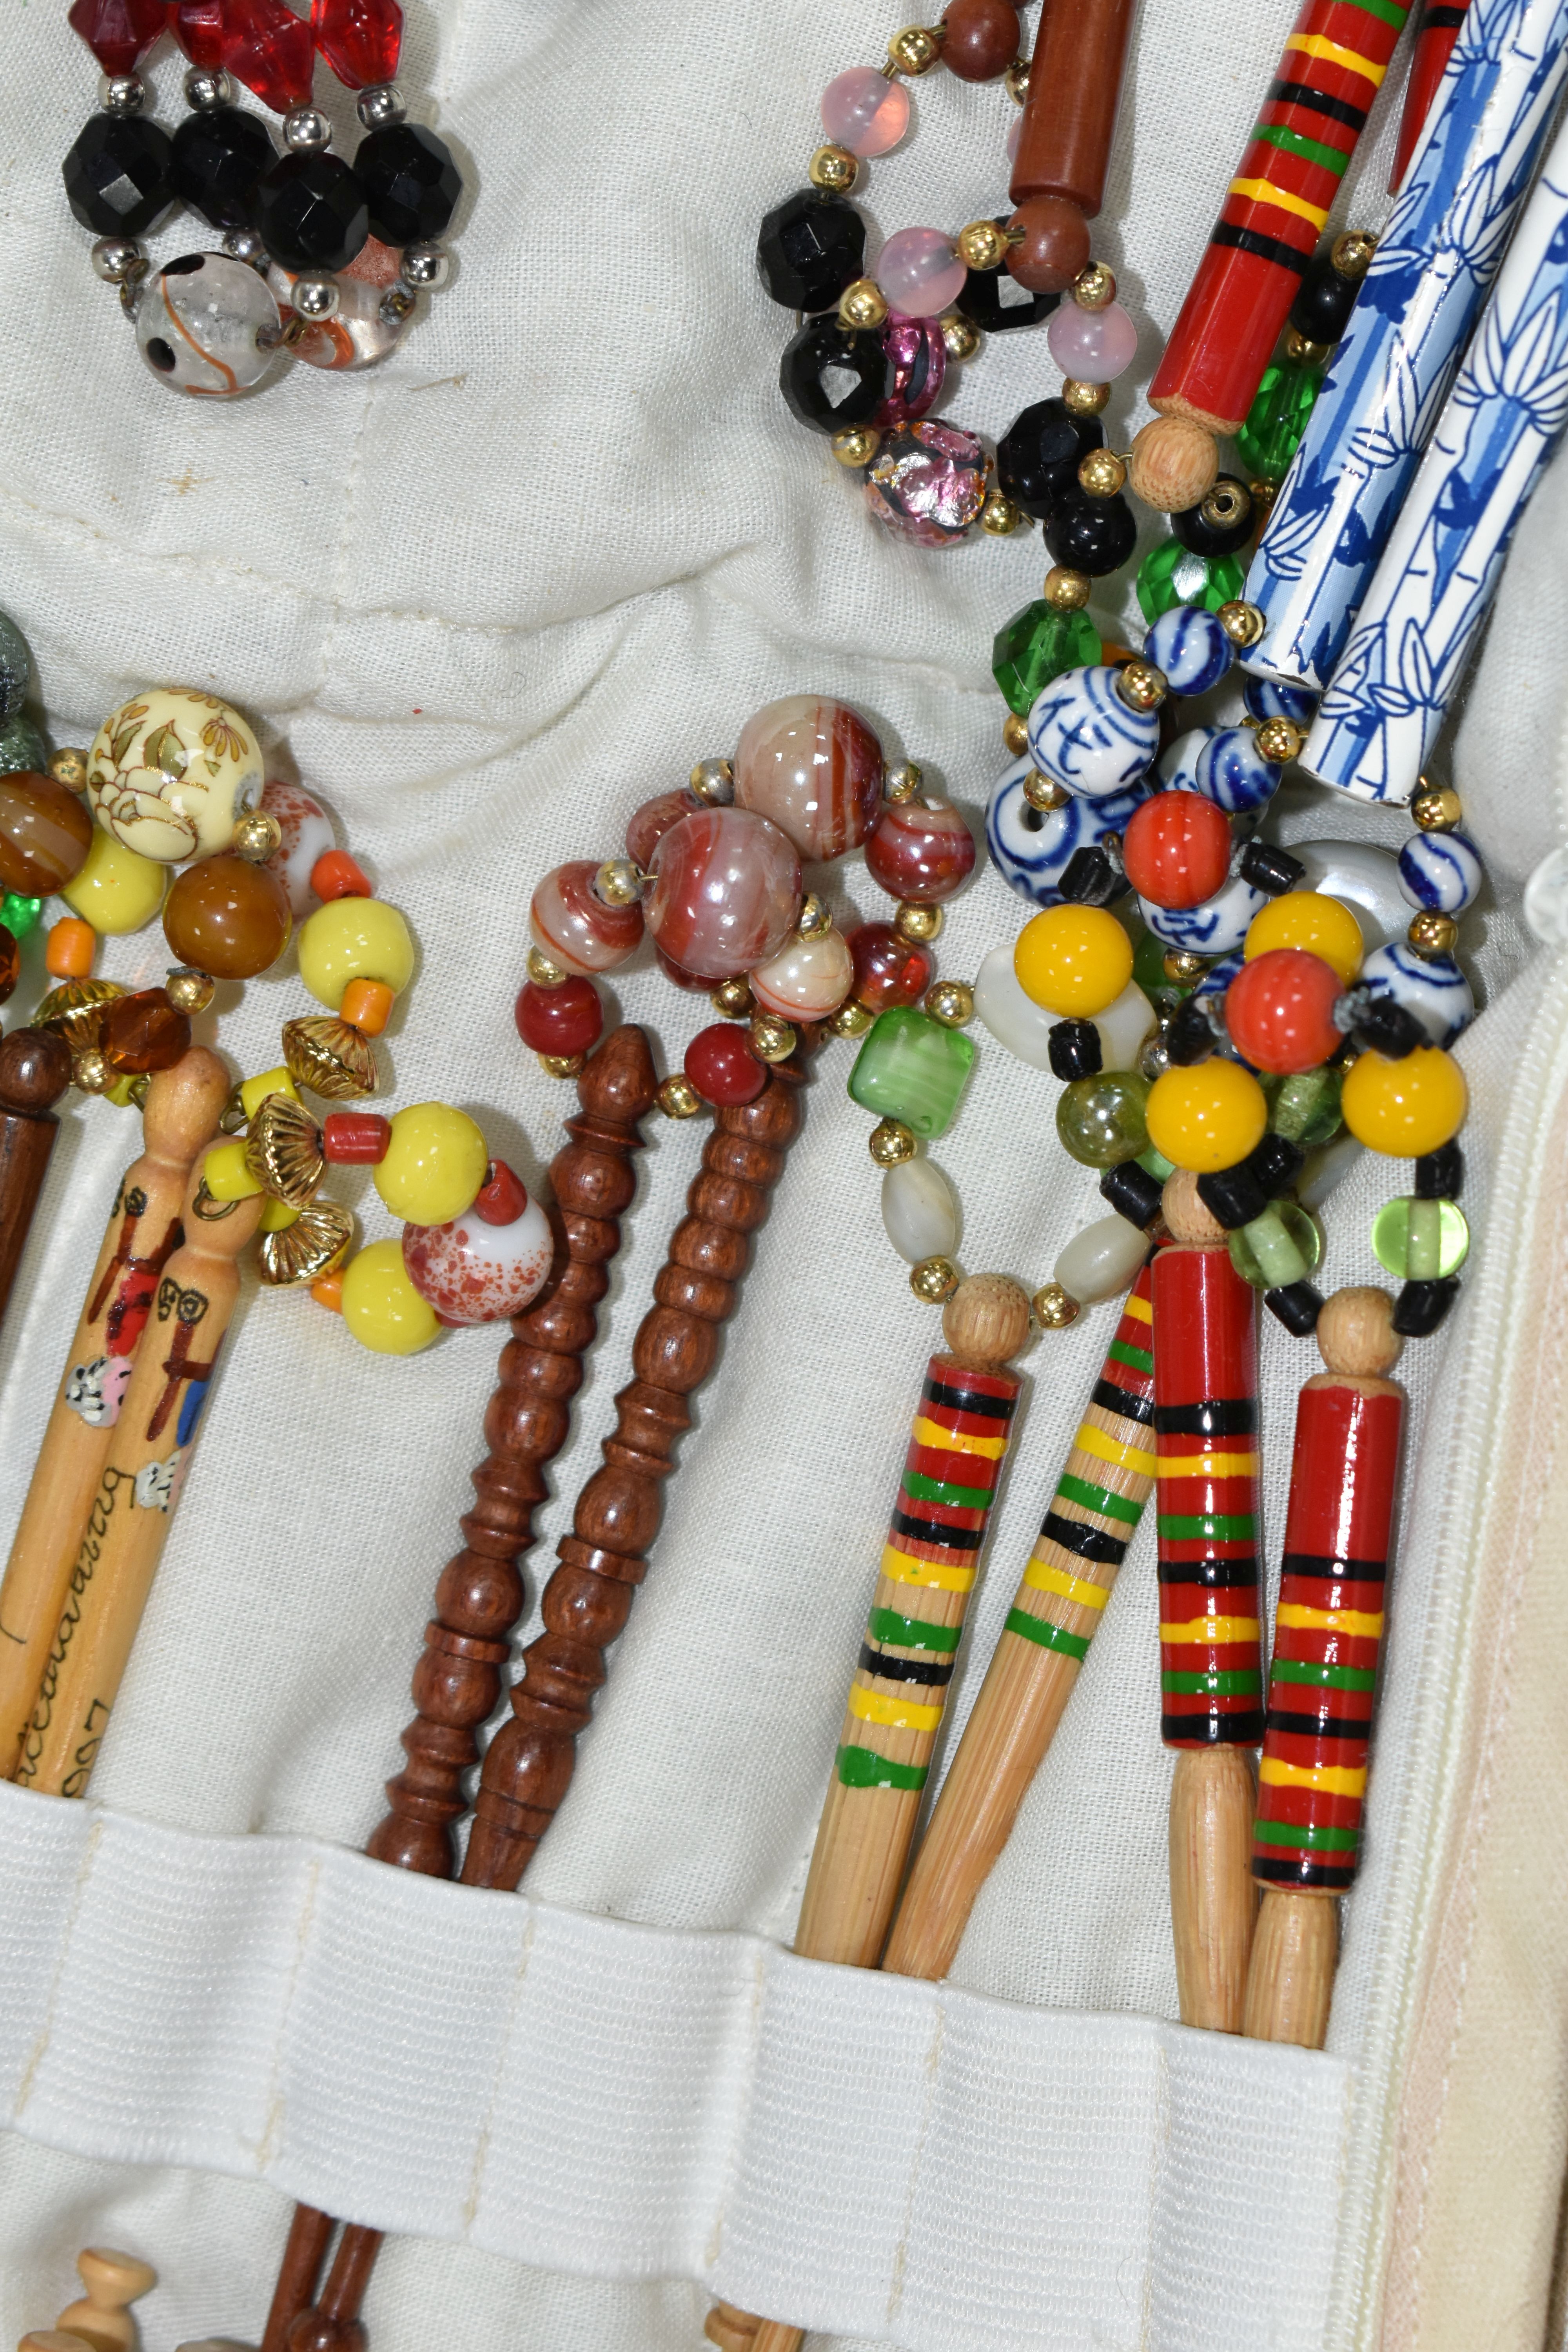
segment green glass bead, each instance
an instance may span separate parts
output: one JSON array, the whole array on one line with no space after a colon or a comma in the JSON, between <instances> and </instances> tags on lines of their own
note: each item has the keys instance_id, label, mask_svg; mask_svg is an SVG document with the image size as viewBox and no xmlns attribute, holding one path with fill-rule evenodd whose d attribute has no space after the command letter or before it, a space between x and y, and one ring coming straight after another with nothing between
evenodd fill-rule
<instances>
[{"instance_id":1,"label":"green glass bead","mask_svg":"<svg viewBox=\"0 0 1568 2352\"><path fill-rule=\"evenodd\" d=\"M1468 1223L1458 1203L1450 1200L1402 1197L1389 1201L1374 1218L1372 1230L1373 1248L1381 1265L1398 1280L1442 1280L1455 1274L1467 1258L1470 1239Z\"/></svg>"},{"instance_id":2,"label":"green glass bead","mask_svg":"<svg viewBox=\"0 0 1568 2352\"><path fill-rule=\"evenodd\" d=\"M1244 566L1234 557L1207 558L1191 551L1173 537L1152 549L1141 564L1136 582L1137 600L1146 621L1152 624L1165 612L1181 605L1200 606L1213 612L1241 596L1245 580Z\"/></svg>"},{"instance_id":3,"label":"green glass bead","mask_svg":"<svg viewBox=\"0 0 1568 2352\"><path fill-rule=\"evenodd\" d=\"M1321 372L1295 362L1279 360L1267 368L1245 423L1237 437L1237 447L1251 474L1277 483L1282 478L1302 436L1321 383Z\"/></svg>"},{"instance_id":4,"label":"green glass bead","mask_svg":"<svg viewBox=\"0 0 1568 2352\"><path fill-rule=\"evenodd\" d=\"M0 773L23 771L42 772L47 770L48 755L40 731L25 714L17 713L0 727Z\"/></svg>"},{"instance_id":5,"label":"green glass bead","mask_svg":"<svg viewBox=\"0 0 1568 2352\"><path fill-rule=\"evenodd\" d=\"M0 903L0 923L19 941L34 928L39 918L43 902L41 898L20 896L15 893L7 893Z\"/></svg>"},{"instance_id":6,"label":"green glass bead","mask_svg":"<svg viewBox=\"0 0 1568 2352\"><path fill-rule=\"evenodd\" d=\"M1162 1184L1175 1171L1173 1163L1168 1160L1152 1143L1148 1149L1137 1155L1137 1164Z\"/></svg>"},{"instance_id":7,"label":"green glass bead","mask_svg":"<svg viewBox=\"0 0 1568 2352\"><path fill-rule=\"evenodd\" d=\"M1142 992L1156 1003L1163 998L1171 1003L1191 994L1195 983L1178 983L1168 978L1164 970L1163 959L1168 950L1167 943L1152 931L1145 931L1134 949L1132 979Z\"/></svg>"},{"instance_id":8,"label":"green glass bead","mask_svg":"<svg viewBox=\"0 0 1568 2352\"><path fill-rule=\"evenodd\" d=\"M1047 683L1069 669L1100 664L1102 643L1086 611L1060 612L1043 600L1035 600L1016 613L997 634L994 641L992 664L994 678L1013 714L1025 717Z\"/></svg>"},{"instance_id":9,"label":"green glass bead","mask_svg":"<svg viewBox=\"0 0 1568 2352\"><path fill-rule=\"evenodd\" d=\"M942 1136L952 1123L977 1052L972 1038L914 1007L903 1006L882 1012L866 1036L847 1085L851 1098L879 1117L898 1119L927 1141Z\"/></svg>"},{"instance_id":10,"label":"green glass bead","mask_svg":"<svg viewBox=\"0 0 1568 2352\"><path fill-rule=\"evenodd\" d=\"M1151 1083L1136 1072L1103 1072L1068 1084L1058 1102L1057 1131L1066 1151L1083 1165L1104 1169L1135 1157L1149 1147L1144 1114Z\"/></svg>"},{"instance_id":11,"label":"green glass bead","mask_svg":"<svg viewBox=\"0 0 1568 2352\"><path fill-rule=\"evenodd\" d=\"M1264 1290L1284 1287L1304 1279L1316 1267L1321 1254L1321 1236L1312 1217L1293 1202L1276 1202L1250 1223L1230 1234L1228 1250L1235 1271L1252 1286Z\"/></svg>"},{"instance_id":12,"label":"green glass bead","mask_svg":"<svg viewBox=\"0 0 1568 2352\"><path fill-rule=\"evenodd\" d=\"M1270 1128L1306 1151L1326 1143L1340 1132L1343 1124L1340 1107L1344 1074L1341 1066L1326 1066L1279 1080L1278 1090L1270 1096Z\"/></svg>"}]
</instances>

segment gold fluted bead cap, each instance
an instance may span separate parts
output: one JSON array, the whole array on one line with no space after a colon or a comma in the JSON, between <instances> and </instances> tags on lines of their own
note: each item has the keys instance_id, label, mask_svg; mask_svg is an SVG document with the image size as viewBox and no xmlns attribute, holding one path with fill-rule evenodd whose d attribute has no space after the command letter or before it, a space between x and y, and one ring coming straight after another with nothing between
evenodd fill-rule
<instances>
[{"instance_id":1,"label":"gold fluted bead cap","mask_svg":"<svg viewBox=\"0 0 1568 2352\"><path fill-rule=\"evenodd\" d=\"M917 1143L911 1129L900 1121L888 1118L879 1122L868 1137L868 1150L874 1164L886 1170L911 1160L916 1156Z\"/></svg>"},{"instance_id":2,"label":"gold fluted bead cap","mask_svg":"<svg viewBox=\"0 0 1568 2352\"><path fill-rule=\"evenodd\" d=\"M862 469L870 464L879 446L880 434L869 426L858 425L838 429L830 437L830 449L835 459L847 469Z\"/></svg>"},{"instance_id":3,"label":"gold fluted bead cap","mask_svg":"<svg viewBox=\"0 0 1568 2352\"><path fill-rule=\"evenodd\" d=\"M1059 1283L1050 1282L1034 1294L1030 1303L1035 1320L1042 1330L1058 1330L1068 1328L1080 1313L1080 1305Z\"/></svg>"},{"instance_id":4,"label":"gold fluted bead cap","mask_svg":"<svg viewBox=\"0 0 1568 2352\"><path fill-rule=\"evenodd\" d=\"M1140 659L1122 666L1117 676L1117 692L1129 709L1144 713L1157 709L1165 699L1169 690L1168 682L1163 673L1153 665Z\"/></svg>"},{"instance_id":5,"label":"gold fluted bead cap","mask_svg":"<svg viewBox=\"0 0 1568 2352\"><path fill-rule=\"evenodd\" d=\"M1298 758L1307 740L1307 730L1297 722L1278 715L1261 723L1256 730L1255 741L1260 757L1273 764L1284 765Z\"/></svg>"},{"instance_id":6,"label":"gold fluted bead cap","mask_svg":"<svg viewBox=\"0 0 1568 2352\"><path fill-rule=\"evenodd\" d=\"M834 919L831 910L818 895L814 892L806 894L803 899L796 927L798 936L806 939L820 937L832 930Z\"/></svg>"},{"instance_id":7,"label":"gold fluted bead cap","mask_svg":"<svg viewBox=\"0 0 1568 2352\"><path fill-rule=\"evenodd\" d=\"M838 301L837 313L842 323L856 331L873 330L881 327L888 318L889 307L886 298L873 278L864 277L855 281L844 290Z\"/></svg>"},{"instance_id":8,"label":"gold fluted bead cap","mask_svg":"<svg viewBox=\"0 0 1568 2352\"><path fill-rule=\"evenodd\" d=\"M980 271L989 271L999 268L1008 250L1008 238L1005 229L991 219L984 218L968 224L959 234L955 241L958 252L967 268Z\"/></svg>"},{"instance_id":9,"label":"gold fluted bead cap","mask_svg":"<svg viewBox=\"0 0 1568 2352\"><path fill-rule=\"evenodd\" d=\"M954 362L963 362L975 356L980 348L982 337L980 329L961 311L952 310L942 313L939 320L947 358Z\"/></svg>"},{"instance_id":10,"label":"gold fluted bead cap","mask_svg":"<svg viewBox=\"0 0 1568 2352\"><path fill-rule=\"evenodd\" d=\"M967 1024L974 1016L974 992L968 982L949 979L937 982L927 992L922 1001L923 1008L931 1016L950 1027L960 1027Z\"/></svg>"},{"instance_id":11,"label":"gold fluted bead cap","mask_svg":"<svg viewBox=\"0 0 1568 2352\"><path fill-rule=\"evenodd\" d=\"M529 979L541 987L552 987L562 985L569 976L564 967L557 963L536 947L531 947L527 959L527 971Z\"/></svg>"},{"instance_id":12,"label":"gold fluted bead cap","mask_svg":"<svg viewBox=\"0 0 1568 2352\"><path fill-rule=\"evenodd\" d=\"M682 1074L674 1074L665 1079L657 1089L656 1101L660 1111L668 1118L681 1119L694 1116L702 1109L702 1100L688 1078Z\"/></svg>"},{"instance_id":13,"label":"gold fluted bead cap","mask_svg":"<svg viewBox=\"0 0 1568 2352\"><path fill-rule=\"evenodd\" d=\"M1079 271L1070 289L1072 299L1079 307L1091 311L1102 310L1116 298L1117 282L1113 270L1103 262L1091 262Z\"/></svg>"},{"instance_id":14,"label":"gold fluted bead cap","mask_svg":"<svg viewBox=\"0 0 1568 2352\"><path fill-rule=\"evenodd\" d=\"M941 27L927 27L912 25L902 28L890 38L888 47L889 62L897 72L914 78L923 75L935 66L941 57L942 36Z\"/></svg>"},{"instance_id":15,"label":"gold fluted bead cap","mask_svg":"<svg viewBox=\"0 0 1568 2352\"><path fill-rule=\"evenodd\" d=\"M101 1050L96 1046L88 1046L72 1058L72 1083L79 1091L89 1094L102 1094L114 1083L115 1075Z\"/></svg>"},{"instance_id":16,"label":"gold fluted bead cap","mask_svg":"<svg viewBox=\"0 0 1568 2352\"><path fill-rule=\"evenodd\" d=\"M710 993L710 1002L723 1017L731 1019L749 1018L755 1008L754 998L748 983L743 978L736 977L720 982Z\"/></svg>"},{"instance_id":17,"label":"gold fluted bead cap","mask_svg":"<svg viewBox=\"0 0 1568 2352\"><path fill-rule=\"evenodd\" d=\"M884 801L892 803L905 803L919 792L923 780L921 767L914 761L901 760L888 764L884 772L882 795Z\"/></svg>"},{"instance_id":18,"label":"gold fluted bead cap","mask_svg":"<svg viewBox=\"0 0 1568 2352\"><path fill-rule=\"evenodd\" d=\"M260 1281L272 1287L307 1285L336 1268L346 1255L353 1238L354 1223L351 1212L336 1202L318 1199L308 1203L289 1226L261 1235L258 1253Z\"/></svg>"},{"instance_id":19,"label":"gold fluted bead cap","mask_svg":"<svg viewBox=\"0 0 1568 2352\"><path fill-rule=\"evenodd\" d=\"M917 944L927 944L939 937L943 922L943 911L940 906L916 901L902 901L897 906L893 919L895 930L904 939Z\"/></svg>"},{"instance_id":20,"label":"gold fluted bead cap","mask_svg":"<svg viewBox=\"0 0 1568 2352\"><path fill-rule=\"evenodd\" d=\"M281 1037L285 1064L294 1083L329 1100L357 1099L375 1092L379 1079L371 1042L362 1031L331 1014L296 1017L284 1024Z\"/></svg>"},{"instance_id":21,"label":"gold fluted bead cap","mask_svg":"<svg viewBox=\"0 0 1568 2352\"><path fill-rule=\"evenodd\" d=\"M994 488L986 494L979 519L983 530L992 536L1010 536L1027 522L1023 509L998 489Z\"/></svg>"},{"instance_id":22,"label":"gold fluted bead cap","mask_svg":"<svg viewBox=\"0 0 1568 2352\"><path fill-rule=\"evenodd\" d=\"M1415 954L1429 958L1451 953L1457 941L1458 927L1454 916L1428 908L1416 914L1408 927L1407 939Z\"/></svg>"},{"instance_id":23,"label":"gold fluted bead cap","mask_svg":"<svg viewBox=\"0 0 1568 2352\"><path fill-rule=\"evenodd\" d=\"M1109 404L1111 389L1110 383L1095 383L1069 378L1063 381L1059 396L1070 413L1081 415L1100 415Z\"/></svg>"},{"instance_id":24,"label":"gold fluted bead cap","mask_svg":"<svg viewBox=\"0 0 1568 2352\"><path fill-rule=\"evenodd\" d=\"M1047 813L1065 806L1071 795L1062 787L1035 770L1031 770L1023 782L1023 796L1030 806Z\"/></svg>"},{"instance_id":25,"label":"gold fluted bead cap","mask_svg":"<svg viewBox=\"0 0 1568 2352\"><path fill-rule=\"evenodd\" d=\"M869 1008L851 998L828 1017L826 1025L830 1032L837 1036L852 1040L864 1035L873 1024L876 1015Z\"/></svg>"},{"instance_id":26,"label":"gold fluted bead cap","mask_svg":"<svg viewBox=\"0 0 1568 2352\"><path fill-rule=\"evenodd\" d=\"M1239 648L1246 649L1255 646L1263 635L1266 625L1261 610L1243 600L1232 600L1220 606L1216 616L1230 641Z\"/></svg>"},{"instance_id":27,"label":"gold fluted bead cap","mask_svg":"<svg viewBox=\"0 0 1568 2352\"><path fill-rule=\"evenodd\" d=\"M1311 341L1293 327L1288 327L1285 339L1287 358L1294 363L1309 367L1323 367L1331 354L1331 346Z\"/></svg>"},{"instance_id":28,"label":"gold fluted bead cap","mask_svg":"<svg viewBox=\"0 0 1568 2352\"><path fill-rule=\"evenodd\" d=\"M858 175L858 162L852 152L837 144L826 143L815 151L808 167L808 177L815 186L833 194L846 194L853 187Z\"/></svg>"},{"instance_id":29,"label":"gold fluted bead cap","mask_svg":"<svg viewBox=\"0 0 1568 2352\"><path fill-rule=\"evenodd\" d=\"M586 1054L581 1053L566 1055L552 1055L541 1053L537 1056L539 1066L546 1075L558 1079L572 1079L578 1076L586 1065Z\"/></svg>"},{"instance_id":30,"label":"gold fluted bead cap","mask_svg":"<svg viewBox=\"0 0 1568 2352\"><path fill-rule=\"evenodd\" d=\"M326 1165L321 1131L302 1106L284 1094L271 1094L258 1105L249 1122L246 1150L247 1166L271 1196L296 1209L303 1209L314 1195L325 1173Z\"/></svg>"},{"instance_id":31,"label":"gold fluted bead cap","mask_svg":"<svg viewBox=\"0 0 1568 2352\"><path fill-rule=\"evenodd\" d=\"M1002 730L1005 747L1013 757L1020 756L1027 748L1028 742L1026 723L1022 717L1010 712L1005 719Z\"/></svg>"},{"instance_id":32,"label":"gold fluted bead cap","mask_svg":"<svg viewBox=\"0 0 1568 2352\"><path fill-rule=\"evenodd\" d=\"M751 1050L760 1060L771 1065L783 1062L794 1052L797 1041L795 1028L789 1022L771 1013L760 1013L751 1022L747 1036Z\"/></svg>"},{"instance_id":33,"label":"gold fluted bead cap","mask_svg":"<svg viewBox=\"0 0 1568 2352\"><path fill-rule=\"evenodd\" d=\"M1443 832L1456 829L1462 822L1463 811L1459 794L1450 787L1429 785L1424 780L1411 803L1411 816L1417 827L1424 832Z\"/></svg>"},{"instance_id":34,"label":"gold fluted bead cap","mask_svg":"<svg viewBox=\"0 0 1568 2352\"><path fill-rule=\"evenodd\" d=\"M175 1007L188 1015L195 1015L206 1010L213 1001L216 984L211 975L195 968L179 967L167 971L164 986L167 995Z\"/></svg>"},{"instance_id":35,"label":"gold fluted bead cap","mask_svg":"<svg viewBox=\"0 0 1568 2352\"><path fill-rule=\"evenodd\" d=\"M1007 68L1004 79L1007 92L1016 104L1023 105L1026 100L1029 85L1029 60L1018 58Z\"/></svg>"},{"instance_id":36,"label":"gold fluted bead cap","mask_svg":"<svg viewBox=\"0 0 1568 2352\"><path fill-rule=\"evenodd\" d=\"M108 1007L126 992L121 984L105 980L89 978L65 981L47 994L34 1014L34 1025L58 1031L74 1057L99 1046Z\"/></svg>"},{"instance_id":37,"label":"gold fluted bead cap","mask_svg":"<svg viewBox=\"0 0 1568 2352\"><path fill-rule=\"evenodd\" d=\"M83 749L73 747L63 747L53 754L48 762L48 774L71 792L80 793L86 791L88 755Z\"/></svg>"},{"instance_id":38,"label":"gold fluted bead cap","mask_svg":"<svg viewBox=\"0 0 1568 2352\"><path fill-rule=\"evenodd\" d=\"M231 845L234 851L246 861L258 865L266 863L281 845L282 829L279 820L268 811L255 808L243 815L235 825Z\"/></svg>"},{"instance_id":39,"label":"gold fluted bead cap","mask_svg":"<svg viewBox=\"0 0 1568 2352\"><path fill-rule=\"evenodd\" d=\"M1162 959L1162 969L1166 979L1173 984L1186 985L1198 979L1208 967L1209 960L1189 950L1174 948L1166 950Z\"/></svg>"},{"instance_id":40,"label":"gold fluted bead cap","mask_svg":"<svg viewBox=\"0 0 1568 2352\"><path fill-rule=\"evenodd\" d=\"M909 1277L910 1288L922 1302L936 1306L944 1306L959 1288L961 1278L958 1269L950 1259L938 1255L925 1259L913 1265Z\"/></svg>"},{"instance_id":41,"label":"gold fluted bead cap","mask_svg":"<svg viewBox=\"0 0 1568 2352\"><path fill-rule=\"evenodd\" d=\"M732 763L728 758L705 758L698 761L689 772L688 787L695 797L709 805L727 805L732 803L734 795L734 782Z\"/></svg>"},{"instance_id":42,"label":"gold fluted bead cap","mask_svg":"<svg viewBox=\"0 0 1568 2352\"><path fill-rule=\"evenodd\" d=\"M1120 492L1127 480L1126 462L1115 452L1102 446L1086 453L1078 467L1078 481L1088 497L1109 498Z\"/></svg>"},{"instance_id":43,"label":"gold fluted bead cap","mask_svg":"<svg viewBox=\"0 0 1568 2352\"><path fill-rule=\"evenodd\" d=\"M1331 263L1337 273L1348 279L1359 281L1365 275L1377 247L1377 236L1367 231L1350 231L1342 234L1335 239L1331 249Z\"/></svg>"},{"instance_id":44,"label":"gold fluted bead cap","mask_svg":"<svg viewBox=\"0 0 1568 2352\"><path fill-rule=\"evenodd\" d=\"M1060 565L1053 565L1043 583L1043 600L1056 611L1069 612L1080 609L1087 604L1092 590L1090 576L1079 571Z\"/></svg>"}]
</instances>

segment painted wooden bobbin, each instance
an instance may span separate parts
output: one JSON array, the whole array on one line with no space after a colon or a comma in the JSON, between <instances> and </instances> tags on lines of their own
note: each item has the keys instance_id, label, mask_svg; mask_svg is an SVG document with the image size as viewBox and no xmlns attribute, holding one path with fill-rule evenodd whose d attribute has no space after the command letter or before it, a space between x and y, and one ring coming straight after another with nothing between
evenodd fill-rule
<instances>
[{"instance_id":1,"label":"painted wooden bobbin","mask_svg":"<svg viewBox=\"0 0 1568 2352\"><path fill-rule=\"evenodd\" d=\"M80 2252L76 2265L86 2293L59 2314L57 2328L90 2347L90 2352L135 2352L140 2333L129 2306L150 2292L158 2281L154 2268L135 2255L110 2249L89 2247Z\"/></svg>"}]
</instances>

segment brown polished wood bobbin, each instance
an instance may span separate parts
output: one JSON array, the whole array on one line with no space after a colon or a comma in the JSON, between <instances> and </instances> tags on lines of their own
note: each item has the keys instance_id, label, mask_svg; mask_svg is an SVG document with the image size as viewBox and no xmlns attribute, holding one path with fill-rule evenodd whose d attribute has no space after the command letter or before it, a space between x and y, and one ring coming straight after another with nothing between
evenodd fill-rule
<instances>
[{"instance_id":1,"label":"brown polished wood bobbin","mask_svg":"<svg viewBox=\"0 0 1568 2352\"><path fill-rule=\"evenodd\" d=\"M18 1028L0 1042L0 1320L3 1317L27 1238L59 1125L52 1110L70 1082L69 1048L54 1031L38 1028Z\"/></svg>"},{"instance_id":2,"label":"brown polished wood bobbin","mask_svg":"<svg viewBox=\"0 0 1568 2352\"><path fill-rule=\"evenodd\" d=\"M1037 37L1010 191L1016 209L1009 226L1023 235L1007 259L1009 273L1033 291L1063 291L1090 259L1088 223L1100 209L1136 0L1046 0Z\"/></svg>"}]
</instances>

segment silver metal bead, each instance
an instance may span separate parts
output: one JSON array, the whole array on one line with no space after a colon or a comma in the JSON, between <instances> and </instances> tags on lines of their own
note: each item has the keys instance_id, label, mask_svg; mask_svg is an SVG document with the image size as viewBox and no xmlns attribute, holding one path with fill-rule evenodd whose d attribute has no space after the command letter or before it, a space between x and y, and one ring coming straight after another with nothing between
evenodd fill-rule
<instances>
[{"instance_id":1,"label":"silver metal bead","mask_svg":"<svg viewBox=\"0 0 1568 2352\"><path fill-rule=\"evenodd\" d=\"M395 81L385 84L367 86L358 93L356 110L361 124L369 131L401 122L405 119L406 110L400 89Z\"/></svg>"},{"instance_id":2,"label":"silver metal bead","mask_svg":"<svg viewBox=\"0 0 1568 2352\"><path fill-rule=\"evenodd\" d=\"M402 255L401 276L409 286L423 290L435 290L445 286L450 277L452 258L443 247L432 240L408 246Z\"/></svg>"},{"instance_id":3,"label":"silver metal bead","mask_svg":"<svg viewBox=\"0 0 1568 2352\"><path fill-rule=\"evenodd\" d=\"M146 253L137 240L121 236L108 236L97 240L91 250L91 263L96 275L106 283L121 285L142 274L148 267Z\"/></svg>"},{"instance_id":4,"label":"silver metal bead","mask_svg":"<svg viewBox=\"0 0 1568 2352\"><path fill-rule=\"evenodd\" d=\"M337 279L328 272L310 272L296 277L289 297L289 304L301 318L319 323L335 316L341 306L341 293Z\"/></svg>"},{"instance_id":5,"label":"silver metal bead","mask_svg":"<svg viewBox=\"0 0 1568 2352\"><path fill-rule=\"evenodd\" d=\"M233 80L223 68L213 68L192 66L184 77L184 93L186 104L195 110L208 111L233 104L235 91Z\"/></svg>"},{"instance_id":6,"label":"silver metal bead","mask_svg":"<svg viewBox=\"0 0 1568 2352\"><path fill-rule=\"evenodd\" d=\"M247 226L240 226L231 230L224 236L222 250L230 257L247 263L265 277L270 263L264 240L258 231Z\"/></svg>"},{"instance_id":7,"label":"silver metal bead","mask_svg":"<svg viewBox=\"0 0 1568 2352\"><path fill-rule=\"evenodd\" d=\"M100 84L100 103L101 110L114 116L129 117L139 114L146 104L147 88L140 74L132 73L118 76L101 75Z\"/></svg>"},{"instance_id":8,"label":"silver metal bead","mask_svg":"<svg viewBox=\"0 0 1568 2352\"><path fill-rule=\"evenodd\" d=\"M416 298L411 290L400 284L394 284L384 294L379 306L379 316L385 324L394 326L400 325L409 318L416 307Z\"/></svg>"},{"instance_id":9,"label":"silver metal bead","mask_svg":"<svg viewBox=\"0 0 1568 2352\"><path fill-rule=\"evenodd\" d=\"M284 117L281 128L285 145L290 152L308 154L325 152L331 145L332 127L326 115L312 104L305 103L292 109Z\"/></svg>"},{"instance_id":10,"label":"silver metal bead","mask_svg":"<svg viewBox=\"0 0 1568 2352\"><path fill-rule=\"evenodd\" d=\"M697 761L690 772L688 787L698 799L710 805L731 804L734 798L734 779L731 761L721 758L709 758Z\"/></svg>"}]
</instances>

